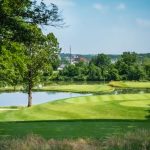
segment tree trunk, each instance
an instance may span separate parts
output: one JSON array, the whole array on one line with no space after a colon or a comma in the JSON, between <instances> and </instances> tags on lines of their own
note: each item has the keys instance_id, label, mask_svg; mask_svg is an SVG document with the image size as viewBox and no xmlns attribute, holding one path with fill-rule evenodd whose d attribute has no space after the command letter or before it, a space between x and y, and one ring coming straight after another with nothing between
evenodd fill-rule
<instances>
[{"instance_id":1,"label":"tree trunk","mask_svg":"<svg viewBox=\"0 0 150 150\"><path fill-rule=\"evenodd\" d=\"M29 72L28 81L28 107L31 107L32 105L32 70L30 68Z\"/></svg>"},{"instance_id":2,"label":"tree trunk","mask_svg":"<svg viewBox=\"0 0 150 150\"><path fill-rule=\"evenodd\" d=\"M28 95L28 107L31 107L32 105L32 89L29 84Z\"/></svg>"},{"instance_id":3,"label":"tree trunk","mask_svg":"<svg viewBox=\"0 0 150 150\"><path fill-rule=\"evenodd\" d=\"M14 84L14 91L16 91L16 86Z\"/></svg>"}]
</instances>

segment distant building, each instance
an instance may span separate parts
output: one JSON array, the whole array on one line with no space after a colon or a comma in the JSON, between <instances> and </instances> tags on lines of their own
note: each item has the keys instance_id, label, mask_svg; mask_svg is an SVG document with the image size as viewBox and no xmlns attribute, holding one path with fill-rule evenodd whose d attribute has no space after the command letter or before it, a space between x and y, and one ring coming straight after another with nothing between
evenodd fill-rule
<instances>
[{"instance_id":1,"label":"distant building","mask_svg":"<svg viewBox=\"0 0 150 150\"><path fill-rule=\"evenodd\" d=\"M88 59L85 58L85 57L78 55L74 55L72 61L73 59L72 63L75 64L79 62L89 63L87 62L89 62Z\"/></svg>"}]
</instances>

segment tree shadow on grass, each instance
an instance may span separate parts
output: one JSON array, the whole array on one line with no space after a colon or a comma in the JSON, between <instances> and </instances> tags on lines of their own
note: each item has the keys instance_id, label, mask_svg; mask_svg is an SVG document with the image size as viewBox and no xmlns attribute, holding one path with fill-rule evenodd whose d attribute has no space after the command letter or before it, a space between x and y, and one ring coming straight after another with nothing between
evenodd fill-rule
<instances>
[{"instance_id":1,"label":"tree shadow on grass","mask_svg":"<svg viewBox=\"0 0 150 150\"><path fill-rule=\"evenodd\" d=\"M149 112L148 113L145 118L148 120L150 120L150 106L149 104L149 109L145 111Z\"/></svg>"},{"instance_id":2,"label":"tree shadow on grass","mask_svg":"<svg viewBox=\"0 0 150 150\"><path fill-rule=\"evenodd\" d=\"M143 129L150 130L150 121L149 119L145 120L137 120L109 119L81 119L79 120L50 120L44 121L46 120L36 121L29 121L9 122L0 122L0 138L7 136L10 137L22 137L29 134L36 134L48 139L51 138L58 139L62 139L67 138L65 139L80 138L97 138L95 139L103 138L114 135L122 134L127 132L130 131L134 131L139 129Z\"/></svg>"}]
</instances>

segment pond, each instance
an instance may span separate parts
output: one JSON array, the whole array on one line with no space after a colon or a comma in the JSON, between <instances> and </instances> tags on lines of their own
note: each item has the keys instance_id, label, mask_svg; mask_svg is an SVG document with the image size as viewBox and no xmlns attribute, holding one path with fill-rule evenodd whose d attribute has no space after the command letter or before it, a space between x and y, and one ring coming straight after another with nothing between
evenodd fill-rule
<instances>
[{"instance_id":1,"label":"pond","mask_svg":"<svg viewBox=\"0 0 150 150\"><path fill-rule=\"evenodd\" d=\"M32 99L33 97L32 103L33 101L33 105L38 104L44 103L60 99L75 97L90 95L88 94L71 93L63 92L33 92ZM17 92L11 92L9 93L0 93L0 106L25 106L27 105L27 101L28 97L27 93Z\"/></svg>"}]
</instances>

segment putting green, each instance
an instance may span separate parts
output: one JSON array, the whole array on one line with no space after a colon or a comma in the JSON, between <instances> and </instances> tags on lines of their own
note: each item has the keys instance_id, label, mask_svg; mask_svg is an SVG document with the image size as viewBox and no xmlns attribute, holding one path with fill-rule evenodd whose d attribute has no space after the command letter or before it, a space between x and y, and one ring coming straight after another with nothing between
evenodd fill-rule
<instances>
[{"instance_id":1,"label":"putting green","mask_svg":"<svg viewBox=\"0 0 150 150\"><path fill-rule=\"evenodd\" d=\"M120 105L134 107L141 107L150 108L150 100L140 100L136 101L131 101L121 102Z\"/></svg>"}]
</instances>

